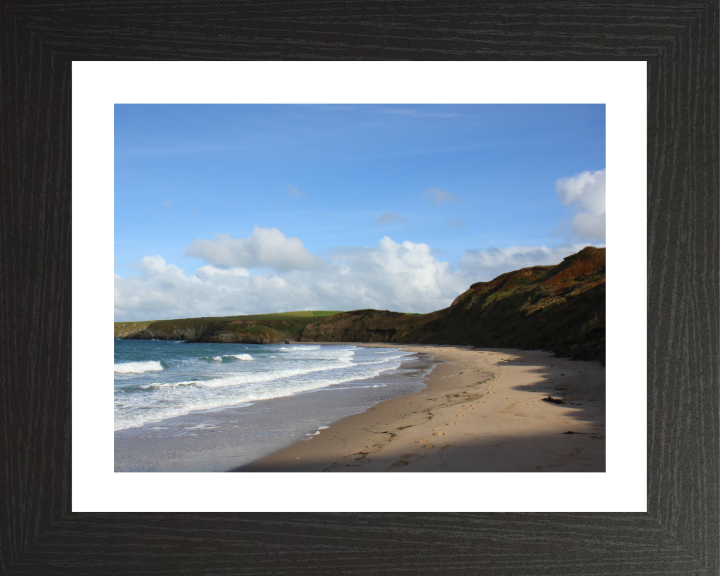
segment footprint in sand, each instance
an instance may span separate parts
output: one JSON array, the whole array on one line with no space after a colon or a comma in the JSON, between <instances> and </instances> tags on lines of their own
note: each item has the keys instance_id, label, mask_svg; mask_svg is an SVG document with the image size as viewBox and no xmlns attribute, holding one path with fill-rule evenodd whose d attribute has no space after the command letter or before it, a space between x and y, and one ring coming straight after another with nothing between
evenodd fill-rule
<instances>
[{"instance_id":1,"label":"footprint in sand","mask_svg":"<svg viewBox=\"0 0 720 576\"><path fill-rule=\"evenodd\" d=\"M433 435L440 436L445 435L445 432L437 432Z\"/></svg>"},{"instance_id":2,"label":"footprint in sand","mask_svg":"<svg viewBox=\"0 0 720 576\"><path fill-rule=\"evenodd\" d=\"M410 462L404 460L400 460L392 464L393 467L407 466Z\"/></svg>"},{"instance_id":3,"label":"footprint in sand","mask_svg":"<svg viewBox=\"0 0 720 576\"><path fill-rule=\"evenodd\" d=\"M424 448L433 448L434 446L435 445L431 443L424 445Z\"/></svg>"},{"instance_id":4,"label":"footprint in sand","mask_svg":"<svg viewBox=\"0 0 720 576\"><path fill-rule=\"evenodd\" d=\"M448 423L449 426L453 426L457 423L453 422Z\"/></svg>"}]
</instances>

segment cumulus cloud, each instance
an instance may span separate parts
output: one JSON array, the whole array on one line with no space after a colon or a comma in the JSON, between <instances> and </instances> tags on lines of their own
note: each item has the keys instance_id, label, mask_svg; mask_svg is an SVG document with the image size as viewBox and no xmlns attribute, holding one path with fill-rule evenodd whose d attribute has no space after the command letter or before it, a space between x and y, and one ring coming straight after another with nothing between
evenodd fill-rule
<instances>
[{"instance_id":1,"label":"cumulus cloud","mask_svg":"<svg viewBox=\"0 0 720 576\"><path fill-rule=\"evenodd\" d=\"M491 280L503 273L527 267L539 265L554 265L559 263L566 257L583 249L588 244L574 244L553 248L544 246L538 247L520 247L516 246L502 249L491 247L484 251L476 250L468 250L463 253L460 263L460 268L467 273L478 279L474 281L486 281Z\"/></svg>"},{"instance_id":2,"label":"cumulus cloud","mask_svg":"<svg viewBox=\"0 0 720 576\"><path fill-rule=\"evenodd\" d=\"M232 238L226 235L217 235L214 240L198 239L191 243L185 250L185 256L199 258L216 267L223 268L272 268L278 271L300 270L308 270L320 268L323 263L322 259L310 253L299 238L289 238L276 228L262 228L255 226L251 235L247 238Z\"/></svg>"},{"instance_id":3,"label":"cumulus cloud","mask_svg":"<svg viewBox=\"0 0 720 576\"><path fill-rule=\"evenodd\" d=\"M240 268L227 269L223 269L208 265L200 267L196 270L195 275L203 281L225 279L239 277L249 277L249 270Z\"/></svg>"},{"instance_id":4,"label":"cumulus cloud","mask_svg":"<svg viewBox=\"0 0 720 576\"><path fill-rule=\"evenodd\" d=\"M386 212L381 215L375 218L376 224L381 225L390 224L403 222L403 218L402 218L395 214L390 212Z\"/></svg>"},{"instance_id":5,"label":"cumulus cloud","mask_svg":"<svg viewBox=\"0 0 720 576\"><path fill-rule=\"evenodd\" d=\"M212 264L201 267L192 276L158 256L144 257L140 264L140 273L126 277L115 276L115 316L118 321L218 315L250 314L309 309L347 310L371 308L411 312L428 312L448 306L456 296L468 288L475 279L434 257L428 245L406 241L399 244L385 235L375 247L338 249L331 254L324 266L314 271L297 269L271 274L249 274L246 268L221 268Z\"/></svg>"},{"instance_id":6,"label":"cumulus cloud","mask_svg":"<svg viewBox=\"0 0 720 576\"><path fill-rule=\"evenodd\" d=\"M202 292L200 288L202 283L199 278L188 278L180 268L165 261L162 257L156 255L142 258L139 264L139 273L124 279L116 274L114 295L116 318L119 311L127 312L122 319L155 319L179 317L186 311L202 310ZM182 298L178 298L177 294L182 294ZM159 314L165 314L162 318Z\"/></svg>"},{"instance_id":7,"label":"cumulus cloud","mask_svg":"<svg viewBox=\"0 0 720 576\"><path fill-rule=\"evenodd\" d=\"M594 172L585 171L572 177L562 178L556 182L556 192L560 201L576 212L570 225L571 233L580 240L597 240L604 241L606 226L606 194L605 185L606 179L605 169Z\"/></svg>"},{"instance_id":8,"label":"cumulus cloud","mask_svg":"<svg viewBox=\"0 0 720 576\"><path fill-rule=\"evenodd\" d=\"M421 197L428 198L432 201L434 205L438 205L450 202L455 203L459 203L463 202L463 199L451 192L443 190L437 187L433 187L422 192Z\"/></svg>"},{"instance_id":9,"label":"cumulus cloud","mask_svg":"<svg viewBox=\"0 0 720 576\"><path fill-rule=\"evenodd\" d=\"M397 242L385 235L374 247L338 247L325 258L310 254L298 238L287 239L279 230L256 228L248 239L234 239L226 236L192 243L185 254L199 255L209 263L190 274L158 255L142 257L137 273L126 277L115 275L115 317L117 321L253 314L310 309L347 310L370 308L425 313L445 308L474 282L490 280L505 272L540 264L557 264L565 257L582 249L587 244L573 244L557 248L525 247L464 251L458 267L436 258L440 253L423 243ZM247 269L261 266L275 269L253 274ZM298 266L307 257L307 267Z\"/></svg>"},{"instance_id":10,"label":"cumulus cloud","mask_svg":"<svg viewBox=\"0 0 720 576\"><path fill-rule=\"evenodd\" d=\"M407 241L398 244L385 235L375 248L346 249L333 253L330 258L334 269L339 268L343 282L336 288L350 291L353 295L352 301L363 303L362 307L428 312L448 305L462 291L467 288L468 279L462 273L455 271L449 263L437 260L431 253L430 247L426 244Z\"/></svg>"}]
</instances>

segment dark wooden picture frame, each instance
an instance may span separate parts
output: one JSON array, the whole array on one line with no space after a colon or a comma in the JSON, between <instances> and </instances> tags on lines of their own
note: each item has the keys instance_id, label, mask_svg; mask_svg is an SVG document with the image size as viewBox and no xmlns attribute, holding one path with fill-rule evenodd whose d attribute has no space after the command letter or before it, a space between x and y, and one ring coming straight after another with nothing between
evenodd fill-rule
<instances>
[{"instance_id":1,"label":"dark wooden picture frame","mask_svg":"<svg viewBox=\"0 0 720 576\"><path fill-rule=\"evenodd\" d=\"M152 0L138 5L111 1L46 4L8 0L0 6L0 187L3 193L0 294L4 338L0 349L0 425L3 462L0 495L0 574L432 574L436 573L537 575L716 574L720 571L720 452L718 428L720 348L718 114L719 107L718 1L693 1L484 3L376 2L268 2L215 0L186 3ZM76 60L643 60L648 66L648 513L297 514L71 513L71 316L72 309L71 212L71 61Z\"/></svg>"}]
</instances>

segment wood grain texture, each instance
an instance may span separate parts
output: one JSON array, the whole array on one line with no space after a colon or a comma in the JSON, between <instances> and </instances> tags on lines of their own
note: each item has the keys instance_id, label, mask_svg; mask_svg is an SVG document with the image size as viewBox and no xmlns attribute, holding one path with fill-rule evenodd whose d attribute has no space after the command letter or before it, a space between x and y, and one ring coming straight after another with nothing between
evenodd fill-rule
<instances>
[{"instance_id":1,"label":"wood grain texture","mask_svg":"<svg viewBox=\"0 0 720 576\"><path fill-rule=\"evenodd\" d=\"M718 1L548 2L310 1L196 0L98 1L78 2L6 2L0 6L0 185L2 191L0 305L3 327L0 354L0 425L2 457L0 501L0 572L4 574L482 574L505 575L712 575L720 573L719 377L720 355L718 81ZM71 514L71 148L70 115L72 60L648 60L648 112L649 496L647 514Z\"/></svg>"}]
</instances>

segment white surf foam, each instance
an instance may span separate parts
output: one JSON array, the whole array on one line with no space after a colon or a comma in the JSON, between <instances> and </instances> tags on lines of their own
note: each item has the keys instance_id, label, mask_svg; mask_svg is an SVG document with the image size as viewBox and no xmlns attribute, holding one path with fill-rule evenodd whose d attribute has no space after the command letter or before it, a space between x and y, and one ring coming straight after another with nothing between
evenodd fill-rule
<instances>
[{"instance_id":1,"label":"white surf foam","mask_svg":"<svg viewBox=\"0 0 720 576\"><path fill-rule=\"evenodd\" d=\"M353 366L350 361L345 361L319 367L312 367L296 369L274 370L263 372L256 372L233 374L225 377L206 380L198 383L200 386L212 388L271 382L288 378L302 376L313 373L322 372Z\"/></svg>"},{"instance_id":2,"label":"white surf foam","mask_svg":"<svg viewBox=\"0 0 720 576\"><path fill-rule=\"evenodd\" d=\"M298 350L307 351L318 350L323 347L316 345L302 345L300 346L292 346L286 347L284 346L279 349L286 351L293 351Z\"/></svg>"},{"instance_id":3,"label":"white surf foam","mask_svg":"<svg viewBox=\"0 0 720 576\"><path fill-rule=\"evenodd\" d=\"M199 383L196 381L183 381L179 382L157 383L153 383L146 385L138 386L142 389L146 390L152 388L174 388L180 386L184 386L195 385Z\"/></svg>"},{"instance_id":4,"label":"white surf foam","mask_svg":"<svg viewBox=\"0 0 720 576\"><path fill-rule=\"evenodd\" d=\"M148 361L144 362L132 362L128 363L114 364L114 373L141 373L151 371L160 371L164 369L162 365L159 361Z\"/></svg>"},{"instance_id":5,"label":"white surf foam","mask_svg":"<svg viewBox=\"0 0 720 576\"><path fill-rule=\"evenodd\" d=\"M277 357L286 359L280 364L275 360L269 364L265 354L229 354L218 356L211 355L191 360L172 360L172 364L179 363L208 362L217 366L218 357L222 363L255 360L255 362L228 373L201 372L199 379L191 372L180 371L177 375L186 374L184 381L148 383L137 387L152 395L137 394L116 398L116 430L130 428L199 410L221 410L232 406L247 405L252 402L334 387L345 382L377 376L386 370L396 368L404 354L398 351L384 357L382 361L355 355L356 350L343 347L314 346L296 346ZM122 371L134 364L145 369L162 370L164 362L137 362L123 365Z\"/></svg>"},{"instance_id":6,"label":"white surf foam","mask_svg":"<svg viewBox=\"0 0 720 576\"><path fill-rule=\"evenodd\" d=\"M229 355L213 356L211 361L220 362L232 362L236 360L243 361L251 361L255 359L249 354L235 354L233 355Z\"/></svg>"}]
</instances>

